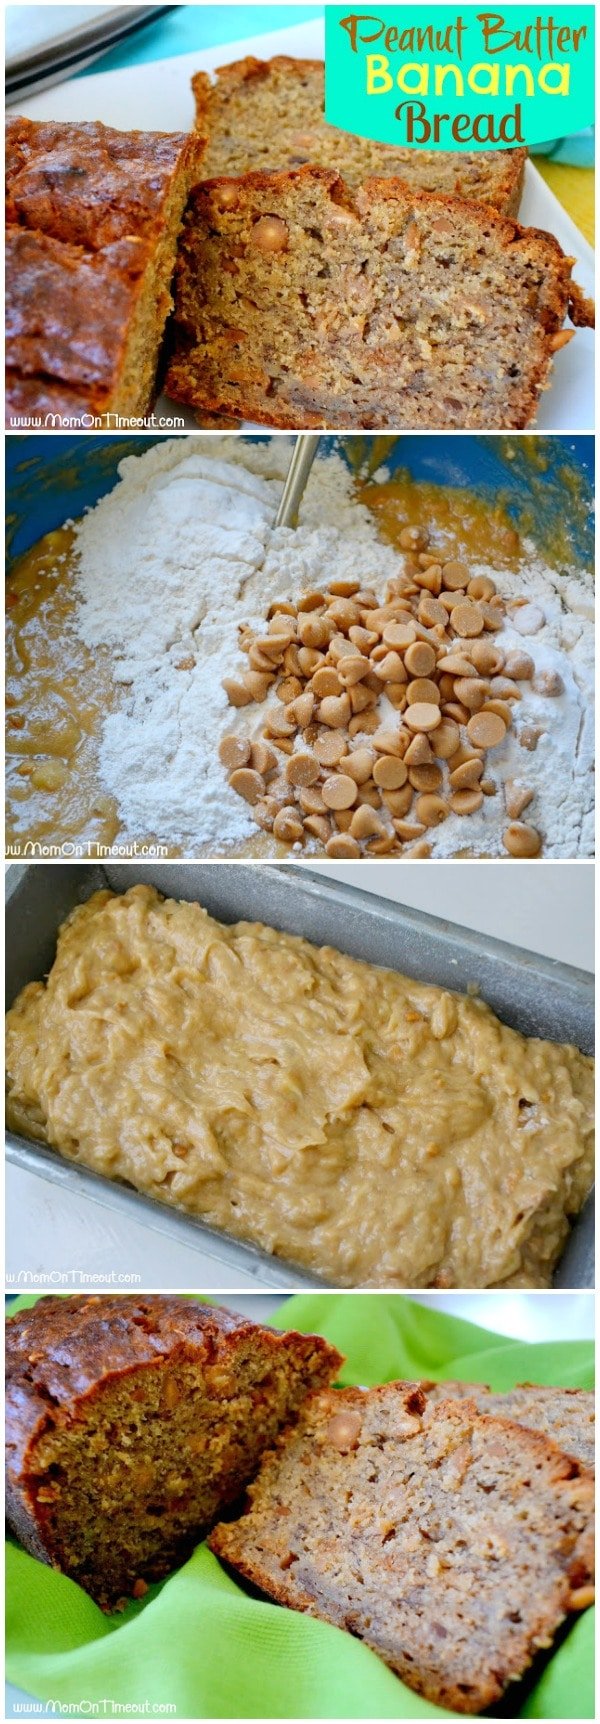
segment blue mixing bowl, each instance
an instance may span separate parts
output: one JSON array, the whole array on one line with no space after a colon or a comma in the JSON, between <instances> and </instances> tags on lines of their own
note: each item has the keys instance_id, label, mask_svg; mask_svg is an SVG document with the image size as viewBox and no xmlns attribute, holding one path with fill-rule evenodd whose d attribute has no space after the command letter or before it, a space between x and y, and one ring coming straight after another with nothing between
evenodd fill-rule
<instances>
[{"instance_id":1,"label":"blue mixing bowl","mask_svg":"<svg viewBox=\"0 0 600 1724\"><path fill-rule=\"evenodd\" d=\"M572 548L574 560L589 566L593 559L592 490L594 463L593 437L585 436L531 437L403 434L385 458L388 469L405 468L415 480L426 480L447 487L467 488L495 504L499 493L516 522L524 510L536 517L542 508L545 544L554 524ZM21 554L45 534L92 505L116 484L118 462L127 454L141 454L148 445L162 440L161 436L57 435L6 438L6 508L11 556ZM334 446L347 459L349 437L323 436L323 446ZM377 438L366 435L354 440L367 456Z\"/></svg>"}]
</instances>

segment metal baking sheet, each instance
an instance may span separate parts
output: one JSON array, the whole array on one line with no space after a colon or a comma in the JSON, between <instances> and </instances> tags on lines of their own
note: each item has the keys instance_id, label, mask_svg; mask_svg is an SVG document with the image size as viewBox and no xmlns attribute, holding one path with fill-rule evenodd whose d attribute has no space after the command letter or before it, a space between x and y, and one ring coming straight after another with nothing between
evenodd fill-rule
<instances>
[{"instance_id":1,"label":"metal baking sheet","mask_svg":"<svg viewBox=\"0 0 600 1724\"><path fill-rule=\"evenodd\" d=\"M448 920L402 907L294 864L204 863L86 864L19 865L8 870L7 881L6 978L8 1006L28 980L40 978L52 965L58 927L70 909L104 885L120 892L143 880L169 896L200 902L221 921L257 920L302 936L318 945L330 944L356 957L400 970L424 982L463 991L476 989L502 1020L524 1034L575 1043L584 1053L594 1052L594 982L588 973L457 926ZM8 1158L50 1180L87 1193L93 1200L128 1211L158 1231L189 1245L196 1243L235 1275L236 1268L280 1289L317 1286L319 1281L250 1246L243 1245L156 1201L59 1158L54 1152L8 1133ZM594 1209L590 1200L573 1228L554 1282L557 1287L581 1288L594 1286Z\"/></svg>"}]
</instances>

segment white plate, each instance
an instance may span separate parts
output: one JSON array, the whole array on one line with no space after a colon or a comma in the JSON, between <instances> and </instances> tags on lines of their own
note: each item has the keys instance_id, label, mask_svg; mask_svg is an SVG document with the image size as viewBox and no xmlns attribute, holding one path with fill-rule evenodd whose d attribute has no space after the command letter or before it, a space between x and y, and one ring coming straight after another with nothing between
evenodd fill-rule
<instances>
[{"instance_id":1,"label":"white plate","mask_svg":"<svg viewBox=\"0 0 600 1724\"><path fill-rule=\"evenodd\" d=\"M157 62L69 80L23 102L18 110L33 119L99 120L118 129L187 130L192 126L194 114L190 79L194 70L214 71L216 67L251 54L265 59L278 52L306 58L324 57L323 22L317 20ZM543 395L536 425L540 431L590 431L594 429L594 342L592 330L578 330L574 341L556 356L550 389ZM578 259L573 274L586 295L594 296L594 253L536 170L529 161L520 218L526 224L553 232L565 253ZM156 413L174 413L184 418L180 407L161 398ZM185 416L186 428L198 428L192 414Z\"/></svg>"}]
</instances>

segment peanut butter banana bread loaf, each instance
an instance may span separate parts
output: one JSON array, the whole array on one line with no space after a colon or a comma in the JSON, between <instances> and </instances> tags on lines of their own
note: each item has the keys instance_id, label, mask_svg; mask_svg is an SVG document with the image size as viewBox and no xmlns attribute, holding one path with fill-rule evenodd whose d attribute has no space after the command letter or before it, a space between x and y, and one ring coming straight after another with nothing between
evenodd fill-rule
<instances>
[{"instance_id":1,"label":"peanut butter banana bread loaf","mask_svg":"<svg viewBox=\"0 0 600 1724\"><path fill-rule=\"evenodd\" d=\"M13 1531L33 1555L71 1576L106 1610L125 1597L141 1597L150 1581L163 1577L183 1559L255 1473L261 1453L297 1410L309 1390L332 1380L342 1360L321 1337L273 1332L214 1307L167 1295L46 1297L7 1323L7 1514Z\"/></svg>"},{"instance_id":2,"label":"peanut butter banana bread loaf","mask_svg":"<svg viewBox=\"0 0 600 1724\"><path fill-rule=\"evenodd\" d=\"M208 179L260 170L270 172L308 164L337 170L353 190L371 176L402 178L415 190L442 193L488 204L509 215L518 214L527 151L521 148L480 152L448 152L418 148L395 148L340 130L324 121L324 62L277 56L265 62L251 56L218 69L215 83L203 72L191 79L196 102L196 124L208 141L203 174Z\"/></svg>"},{"instance_id":3,"label":"peanut butter banana bread loaf","mask_svg":"<svg viewBox=\"0 0 600 1724\"><path fill-rule=\"evenodd\" d=\"M7 1020L8 1117L12 1128L109 1178L119 1179L340 1286L547 1285L569 1229L593 1182L594 1063L575 1048L524 1037L501 1022L481 1000L448 992L260 924L220 925L196 903L162 900L153 888L139 884L120 896L102 890L73 912L63 927L49 978L25 986Z\"/></svg>"},{"instance_id":4,"label":"peanut butter banana bread loaf","mask_svg":"<svg viewBox=\"0 0 600 1724\"><path fill-rule=\"evenodd\" d=\"M77 424L107 415L143 416L153 400L160 345L169 309L177 239L188 191L199 176L204 146L201 137L117 131L96 123L65 124L13 118L7 122L6 301L7 425L25 417L53 415Z\"/></svg>"},{"instance_id":5,"label":"peanut butter banana bread loaf","mask_svg":"<svg viewBox=\"0 0 600 1724\"><path fill-rule=\"evenodd\" d=\"M507 1420L479 1416L471 1402L445 1402L424 1416L425 1400L418 1385L392 1384L366 1392L356 1389L315 1393L305 1402L296 1425L281 1435L249 1490L247 1511L238 1521L217 1526L209 1540L212 1551L279 1603L345 1628L376 1652L408 1685L432 1703L463 1713L476 1713L488 1708L525 1672L539 1649L548 1648L567 1614L593 1602L593 1480L552 1442Z\"/></svg>"},{"instance_id":6,"label":"peanut butter banana bread loaf","mask_svg":"<svg viewBox=\"0 0 600 1724\"><path fill-rule=\"evenodd\" d=\"M443 1400L465 1398L474 1403L479 1412L509 1419L542 1432L583 1465L593 1471L595 1463L595 1398L593 1392L580 1389L528 1384L520 1385L507 1392L494 1393L485 1385L452 1381L420 1384L426 1395L428 1405L434 1405Z\"/></svg>"},{"instance_id":7,"label":"peanut butter banana bread loaf","mask_svg":"<svg viewBox=\"0 0 600 1724\"><path fill-rule=\"evenodd\" d=\"M568 310L576 321L588 321L592 313L570 281L571 264L551 235L523 228L483 206L414 192L397 179L370 179L351 197L341 177L329 170L307 167L285 173L203 182L191 195L179 248L175 292L174 349L168 369L167 390L172 397L194 407L285 428L522 428L534 419L542 389L547 386L554 351L571 338L561 326Z\"/></svg>"}]
</instances>

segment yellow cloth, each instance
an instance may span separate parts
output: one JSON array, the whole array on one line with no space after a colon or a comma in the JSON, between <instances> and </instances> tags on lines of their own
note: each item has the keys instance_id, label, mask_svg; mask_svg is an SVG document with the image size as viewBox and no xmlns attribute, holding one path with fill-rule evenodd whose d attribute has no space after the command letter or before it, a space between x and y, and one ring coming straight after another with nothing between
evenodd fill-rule
<instances>
[{"instance_id":1,"label":"yellow cloth","mask_svg":"<svg viewBox=\"0 0 600 1724\"><path fill-rule=\"evenodd\" d=\"M594 188L595 176L593 168L582 168L553 162L542 156L538 156L533 158L536 167L556 197L590 245L594 245Z\"/></svg>"}]
</instances>

